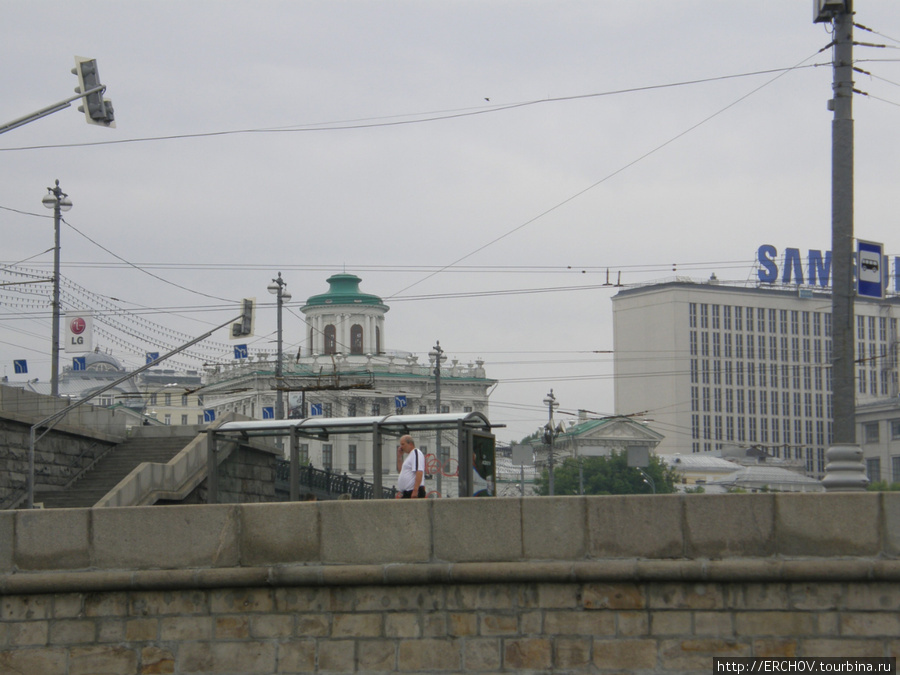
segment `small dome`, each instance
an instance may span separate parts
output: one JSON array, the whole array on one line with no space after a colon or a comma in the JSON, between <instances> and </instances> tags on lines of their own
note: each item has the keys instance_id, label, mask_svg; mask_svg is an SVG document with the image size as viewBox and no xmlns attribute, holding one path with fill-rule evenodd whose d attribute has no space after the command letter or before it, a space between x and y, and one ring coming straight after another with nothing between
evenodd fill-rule
<instances>
[{"instance_id":1,"label":"small dome","mask_svg":"<svg viewBox=\"0 0 900 675\"><path fill-rule=\"evenodd\" d=\"M388 308L378 296L364 293L359 290L360 278L352 274L343 273L334 275L327 279L330 287L328 292L310 297L301 311L314 307L342 305L357 306L362 305L377 306L387 312Z\"/></svg>"},{"instance_id":2,"label":"small dome","mask_svg":"<svg viewBox=\"0 0 900 675\"><path fill-rule=\"evenodd\" d=\"M85 355L85 370L92 371L124 371L119 361L111 355L95 351Z\"/></svg>"}]
</instances>

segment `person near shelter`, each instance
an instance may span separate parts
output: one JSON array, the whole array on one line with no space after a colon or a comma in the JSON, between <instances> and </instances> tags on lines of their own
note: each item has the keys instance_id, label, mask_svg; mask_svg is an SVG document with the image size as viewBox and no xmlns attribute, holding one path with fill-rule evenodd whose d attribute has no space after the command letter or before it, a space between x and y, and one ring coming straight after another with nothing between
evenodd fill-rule
<instances>
[{"instance_id":1,"label":"person near shelter","mask_svg":"<svg viewBox=\"0 0 900 675\"><path fill-rule=\"evenodd\" d=\"M425 460L424 454L416 447L413 438L409 435L404 435L400 439L397 455L397 466L399 474L397 486L403 498L425 498L424 476Z\"/></svg>"}]
</instances>

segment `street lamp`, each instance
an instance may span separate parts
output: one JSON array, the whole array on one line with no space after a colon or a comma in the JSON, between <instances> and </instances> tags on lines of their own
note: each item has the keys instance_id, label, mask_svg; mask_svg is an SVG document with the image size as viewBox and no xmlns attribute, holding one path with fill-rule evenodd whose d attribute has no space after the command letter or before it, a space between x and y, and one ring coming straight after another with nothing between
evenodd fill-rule
<instances>
[{"instance_id":1,"label":"street lamp","mask_svg":"<svg viewBox=\"0 0 900 675\"><path fill-rule=\"evenodd\" d=\"M559 430L554 428L553 417L553 410L559 406L551 389L549 394L544 398L543 402L548 408L548 421L544 431L544 439L549 448L549 463L548 470L549 476L548 487L550 496L554 496L554 468L553 445L554 438Z\"/></svg>"},{"instance_id":2,"label":"street lamp","mask_svg":"<svg viewBox=\"0 0 900 675\"><path fill-rule=\"evenodd\" d=\"M436 408L437 415L441 413L441 364L446 358L438 340L436 344L428 354L429 358L434 364ZM437 457L439 465L439 470L436 476L436 490L440 495L442 488L442 475L444 468L444 459L441 448L441 441L442 435L439 428L436 433L436 442L435 457Z\"/></svg>"},{"instance_id":3,"label":"street lamp","mask_svg":"<svg viewBox=\"0 0 900 675\"><path fill-rule=\"evenodd\" d=\"M283 376L283 358L282 308L284 303L290 301L292 296L286 288L287 284L282 278L279 271L278 276L267 286L267 290L271 293L277 295L277 358L275 367L275 371L277 394L275 415L276 419L284 419Z\"/></svg>"},{"instance_id":4,"label":"street lamp","mask_svg":"<svg viewBox=\"0 0 900 675\"><path fill-rule=\"evenodd\" d=\"M644 483L648 484L651 488L653 494L656 494L655 483L650 475L646 472L641 469L636 467L638 472L642 475Z\"/></svg>"},{"instance_id":5,"label":"street lamp","mask_svg":"<svg viewBox=\"0 0 900 675\"><path fill-rule=\"evenodd\" d=\"M60 281L60 232L61 212L68 211L72 208L72 202L59 186L59 180L57 179L53 188L47 187L48 194L43 197L42 202L45 207L54 211L54 231L55 235L52 313L52 348L51 371L51 395L55 397L59 396L59 353Z\"/></svg>"}]
</instances>

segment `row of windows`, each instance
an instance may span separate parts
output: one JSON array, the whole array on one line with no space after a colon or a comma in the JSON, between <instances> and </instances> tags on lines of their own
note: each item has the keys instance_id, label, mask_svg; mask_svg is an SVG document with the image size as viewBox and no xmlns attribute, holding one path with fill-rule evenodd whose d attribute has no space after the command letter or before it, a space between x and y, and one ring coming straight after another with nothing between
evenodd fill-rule
<instances>
[{"instance_id":1,"label":"row of windows","mask_svg":"<svg viewBox=\"0 0 900 675\"><path fill-rule=\"evenodd\" d=\"M358 324L353 324L350 329L350 354L360 355L364 354L364 333L362 325ZM323 333L324 339L324 352L327 356L339 353L337 341L337 330L335 324L329 324L325 326ZM375 327L375 348L374 353L381 353L381 343L380 328ZM314 344L314 332L310 328L310 345Z\"/></svg>"},{"instance_id":2,"label":"row of windows","mask_svg":"<svg viewBox=\"0 0 900 675\"><path fill-rule=\"evenodd\" d=\"M153 393L148 396L147 404L152 406L155 405L160 405L159 401L158 391L157 393ZM172 406L173 395L170 393L164 393L162 397L162 405L167 406ZM190 404L188 394L182 394L180 403L182 407L188 407ZM198 394L195 405L199 407L203 407L203 396Z\"/></svg>"},{"instance_id":3,"label":"row of windows","mask_svg":"<svg viewBox=\"0 0 900 675\"><path fill-rule=\"evenodd\" d=\"M880 423L878 421L866 423L862 424L863 438L863 442L867 444L879 443L881 438L880 431ZM890 441L900 440L900 419L888 420L888 424L890 431Z\"/></svg>"},{"instance_id":4,"label":"row of windows","mask_svg":"<svg viewBox=\"0 0 900 675\"><path fill-rule=\"evenodd\" d=\"M802 445L825 447L832 443L832 422L825 420L782 419L780 425L778 419L761 418L726 415L706 415L692 414L691 419L691 435L693 440L728 442L774 444L772 450L775 457L779 457L781 447L793 445L798 452Z\"/></svg>"},{"instance_id":5,"label":"row of windows","mask_svg":"<svg viewBox=\"0 0 900 675\"><path fill-rule=\"evenodd\" d=\"M689 317L690 327L715 330L756 332L786 335L823 336L828 337L832 335L831 313L793 310L748 307L700 303L689 303ZM894 333L896 334L896 320L892 320Z\"/></svg>"},{"instance_id":6,"label":"row of windows","mask_svg":"<svg viewBox=\"0 0 900 675\"><path fill-rule=\"evenodd\" d=\"M755 341L753 336L738 334L699 331L691 330L689 334L689 355L719 358L734 359L765 360L786 362L821 363L830 363L832 354L832 343L830 339L776 337L759 335ZM883 345L882 353L887 353L887 346ZM874 344L869 349L874 352ZM866 351L862 346L862 355Z\"/></svg>"},{"instance_id":7,"label":"row of windows","mask_svg":"<svg viewBox=\"0 0 900 675\"><path fill-rule=\"evenodd\" d=\"M868 479L872 482L876 482L884 480L890 483L896 483L900 482L900 456L892 456L890 459L891 465L888 473L882 473L881 459L877 457L866 459L866 471Z\"/></svg>"},{"instance_id":8,"label":"row of windows","mask_svg":"<svg viewBox=\"0 0 900 675\"><path fill-rule=\"evenodd\" d=\"M189 419L189 415L183 413L180 417L180 423L185 426L190 424ZM165 414L162 421L166 425L172 425L172 414ZM196 415L196 420L195 424L200 425L204 424L204 418L203 414Z\"/></svg>"},{"instance_id":9,"label":"row of windows","mask_svg":"<svg viewBox=\"0 0 900 675\"><path fill-rule=\"evenodd\" d=\"M690 380L692 384L708 384L744 387L767 387L784 389L830 391L832 387L832 372L830 368L822 366L793 366L773 364L755 364L750 363L700 359L690 359Z\"/></svg>"},{"instance_id":10,"label":"row of windows","mask_svg":"<svg viewBox=\"0 0 900 675\"><path fill-rule=\"evenodd\" d=\"M333 402L323 402L319 403L312 401L308 405L301 403L291 408L289 417L296 419L312 416L333 417L342 416L339 410L335 410L340 407ZM366 410L366 403L347 402L344 417L356 417L361 415L379 416L387 413L392 410L403 410L383 403L375 402L369 404ZM427 405L417 405L417 414L427 414L431 411ZM442 404L440 413L451 413L451 407L447 404ZM466 405L462 407L462 412L473 412L473 406ZM408 405L405 411L408 415L411 411L412 406Z\"/></svg>"},{"instance_id":11,"label":"row of windows","mask_svg":"<svg viewBox=\"0 0 900 675\"><path fill-rule=\"evenodd\" d=\"M766 391L757 392L753 390L712 388L691 386L691 412L724 412L729 414L768 415L787 417L832 418L832 395L793 392L782 392L779 400L778 392L772 392L771 398Z\"/></svg>"}]
</instances>

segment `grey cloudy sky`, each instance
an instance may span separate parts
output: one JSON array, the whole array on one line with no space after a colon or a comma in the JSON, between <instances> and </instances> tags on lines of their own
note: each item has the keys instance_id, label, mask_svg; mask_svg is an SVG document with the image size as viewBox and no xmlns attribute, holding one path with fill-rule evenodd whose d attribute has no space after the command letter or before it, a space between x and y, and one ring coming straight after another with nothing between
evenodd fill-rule
<instances>
[{"instance_id":1,"label":"grey cloudy sky","mask_svg":"<svg viewBox=\"0 0 900 675\"><path fill-rule=\"evenodd\" d=\"M439 340L449 356L465 363L481 356L499 384L491 398L491 419L508 426L501 439L520 439L545 421L544 396L552 386L564 415L580 409L613 413L611 303L607 275L628 285L674 277L751 279L758 246L830 248L830 49L827 29L812 23L812 0L725 2L720 0L462 1L106 2L4 2L2 122L9 121L70 95L74 54L95 58L116 110L117 129L88 126L74 107L0 136L0 223L4 262L46 270L52 261L52 223L39 201L56 178L75 204L62 231L63 276L90 295L144 317L132 345L159 326L174 332L170 344L228 320L241 297L258 297L258 336L250 349L274 349L275 311L265 286L281 270L297 307L310 295L324 292L328 275L345 270L363 277L362 288L389 303L386 347L423 355ZM894 0L857 0L858 40L888 48L857 47L858 88L870 95L856 97L856 235L896 250L900 17ZM11 307L9 290L0 301L0 366L13 380L12 359L28 358L30 377L49 377L49 318L46 311ZM296 306L285 317L285 349L295 349L305 335ZM140 353L97 336L94 341L132 366L143 363Z\"/></svg>"}]
</instances>

